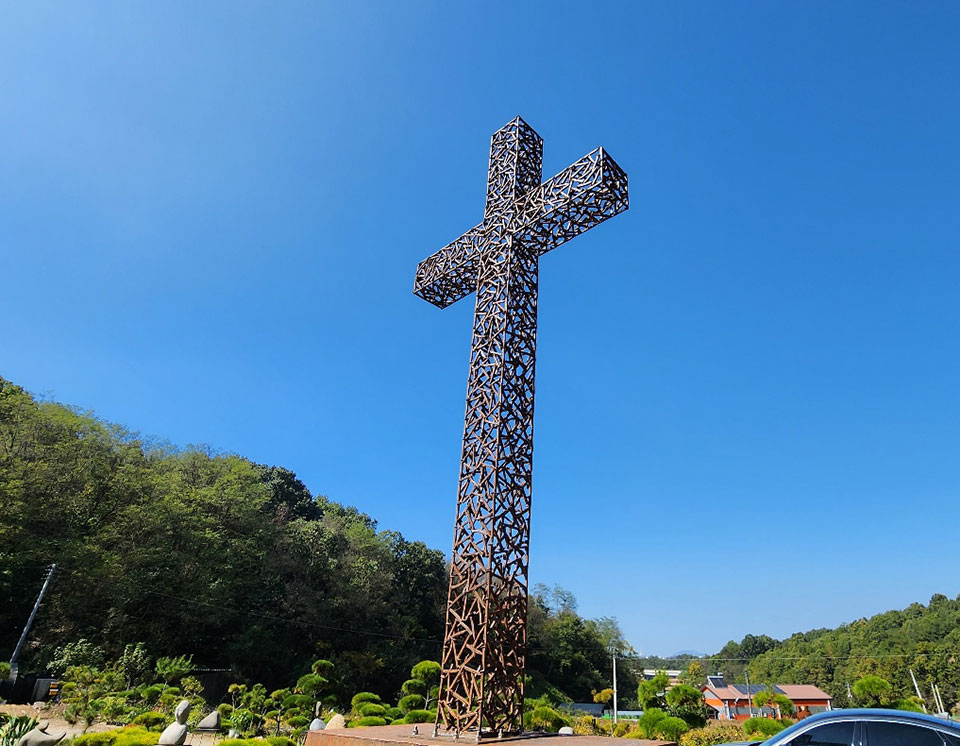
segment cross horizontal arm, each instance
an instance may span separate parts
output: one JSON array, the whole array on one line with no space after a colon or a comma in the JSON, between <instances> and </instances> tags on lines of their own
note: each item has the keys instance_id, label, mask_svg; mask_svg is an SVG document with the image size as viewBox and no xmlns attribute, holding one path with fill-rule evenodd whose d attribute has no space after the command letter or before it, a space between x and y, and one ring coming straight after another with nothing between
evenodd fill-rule
<instances>
[{"instance_id":1,"label":"cross horizontal arm","mask_svg":"<svg viewBox=\"0 0 960 746\"><path fill-rule=\"evenodd\" d=\"M521 198L516 217L518 224L513 232L524 240L533 240L538 246L540 256L583 232L629 208L627 175L603 148L599 148L582 158Z\"/></svg>"},{"instance_id":2,"label":"cross horizontal arm","mask_svg":"<svg viewBox=\"0 0 960 746\"><path fill-rule=\"evenodd\" d=\"M423 299L441 308L446 307L476 290L478 273L477 262L484 237L482 222L420 263L417 268L415 280L414 293Z\"/></svg>"},{"instance_id":3,"label":"cross horizontal arm","mask_svg":"<svg viewBox=\"0 0 960 746\"><path fill-rule=\"evenodd\" d=\"M603 148L598 148L526 194L519 200L511 232L519 238L536 242L540 255L629 208L627 175ZM414 294L443 309L476 290L479 255L484 241L483 224L479 224L419 264L417 268Z\"/></svg>"}]
</instances>

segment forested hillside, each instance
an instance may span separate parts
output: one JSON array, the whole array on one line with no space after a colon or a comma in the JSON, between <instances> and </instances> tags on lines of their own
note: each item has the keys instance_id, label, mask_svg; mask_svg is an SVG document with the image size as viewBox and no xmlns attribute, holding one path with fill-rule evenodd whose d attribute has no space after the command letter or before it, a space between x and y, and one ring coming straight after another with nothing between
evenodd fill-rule
<instances>
[{"instance_id":1,"label":"forested hillside","mask_svg":"<svg viewBox=\"0 0 960 746\"><path fill-rule=\"evenodd\" d=\"M255 464L240 457L160 445L74 409L37 399L0 377L0 661L9 658L50 562L59 567L20 662L24 671L43 671L61 645L85 639L102 648L109 659L117 658L128 644L143 642L151 656L192 655L197 668L230 668L230 681L257 681L275 689L309 671L310 663L320 657L334 662L339 697L368 689L391 697L419 659L439 659L447 576L443 553L389 531L379 531L371 517L311 492L287 469ZM553 691L582 701L610 683L609 645L627 647L614 620L583 620L570 593L542 588L530 599L529 668L534 693ZM622 671L620 684L628 693L637 687L631 672Z\"/></svg>"},{"instance_id":2,"label":"forested hillside","mask_svg":"<svg viewBox=\"0 0 960 746\"><path fill-rule=\"evenodd\" d=\"M0 657L6 660L27 617L47 566L56 561L58 570L22 658L25 670L42 670L58 645L85 637L118 656L126 643L144 641L153 655L193 654L198 667L233 668L232 676L281 685L321 656L335 660L345 690L359 691L374 681L402 681L415 661L436 657L441 636L446 574L443 553L389 531L379 531L372 518L311 493L286 469L257 465L237 456L155 446L126 431L61 405L37 401L19 387L0 378Z\"/></svg>"},{"instance_id":3,"label":"forested hillside","mask_svg":"<svg viewBox=\"0 0 960 746\"><path fill-rule=\"evenodd\" d=\"M752 659L748 667L752 682L816 683L833 695L839 707L847 704L847 685L868 674L878 675L889 681L898 695L906 697L914 693L909 671L913 671L929 704L931 684L938 684L944 700L949 705L960 700L960 600L935 594L926 607L918 602L901 611L892 611L855 621L832 630L821 629L795 635L781 642L770 641L769 647Z\"/></svg>"}]
</instances>

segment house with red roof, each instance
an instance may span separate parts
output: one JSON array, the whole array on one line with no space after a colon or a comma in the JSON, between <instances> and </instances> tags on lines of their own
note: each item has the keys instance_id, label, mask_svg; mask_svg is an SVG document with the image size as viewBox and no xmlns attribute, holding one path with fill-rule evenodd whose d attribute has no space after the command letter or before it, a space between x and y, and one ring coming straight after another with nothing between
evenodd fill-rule
<instances>
[{"instance_id":1,"label":"house with red roof","mask_svg":"<svg viewBox=\"0 0 960 746\"><path fill-rule=\"evenodd\" d=\"M726 684L722 674L707 677L707 684L701 687L705 702L713 718L721 720L742 720L756 716L780 718L781 714L777 708L769 707L759 708L753 705L753 698L760 692L769 689L767 685ZM786 695L794 704L795 716L800 718L832 709L830 695L813 685L777 684L772 686L774 693Z\"/></svg>"}]
</instances>

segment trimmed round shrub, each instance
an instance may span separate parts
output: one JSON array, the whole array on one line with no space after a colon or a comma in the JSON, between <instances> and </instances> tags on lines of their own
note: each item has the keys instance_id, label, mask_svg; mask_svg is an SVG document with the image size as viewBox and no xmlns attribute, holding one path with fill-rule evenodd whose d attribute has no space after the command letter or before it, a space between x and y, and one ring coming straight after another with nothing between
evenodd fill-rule
<instances>
[{"instance_id":1,"label":"trimmed round shrub","mask_svg":"<svg viewBox=\"0 0 960 746\"><path fill-rule=\"evenodd\" d=\"M72 746L112 746L117 736L117 731L115 731L89 733L77 736L72 741Z\"/></svg>"},{"instance_id":2,"label":"trimmed round shrub","mask_svg":"<svg viewBox=\"0 0 960 746\"><path fill-rule=\"evenodd\" d=\"M689 730L689 726L680 718L671 716L663 719L657 724L657 735L666 740L673 741L677 741L681 735Z\"/></svg>"},{"instance_id":3,"label":"trimmed round shrub","mask_svg":"<svg viewBox=\"0 0 960 746\"><path fill-rule=\"evenodd\" d=\"M271 746L296 746L295 742L291 739L287 737L279 736L270 736L265 739L267 743Z\"/></svg>"},{"instance_id":4,"label":"trimmed round shrub","mask_svg":"<svg viewBox=\"0 0 960 746\"><path fill-rule=\"evenodd\" d=\"M425 701L423 696L419 694L410 694L400 699L397 706L404 714L408 713L412 710L422 709L425 705Z\"/></svg>"},{"instance_id":5,"label":"trimmed round shrub","mask_svg":"<svg viewBox=\"0 0 960 746\"><path fill-rule=\"evenodd\" d=\"M402 692L406 695L414 694L425 695L428 690L428 686L423 680L417 679L411 679L404 682L401 687Z\"/></svg>"},{"instance_id":6,"label":"trimmed round shrub","mask_svg":"<svg viewBox=\"0 0 960 746\"><path fill-rule=\"evenodd\" d=\"M234 709L232 705L228 703L223 703L219 705L218 704L217 709L221 715L221 719L228 718L230 717Z\"/></svg>"},{"instance_id":7,"label":"trimmed round shrub","mask_svg":"<svg viewBox=\"0 0 960 746\"><path fill-rule=\"evenodd\" d=\"M377 694L369 692L360 692L355 694L351 700L351 705L354 710L357 710L360 704L370 702L381 703L381 698Z\"/></svg>"},{"instance_id":8,"label":"trimmed round shrub","mask_svg":"<svg viewBox=\"0 0 960 746\"><path fill-rule=\"evenodd\" d=\"M386 709L383 705L371 702L370 702L359 705L358 712L363 716L371 716L380 717L384 716Z\"/></svg>"},{"instance_id":9,"label":"trimmed round shrub","mask_svg":"<svg viewBox=\"0 0 960 746\"><path fill-rule=\"evenodd\" d=\"M637 725L642 738L653 739L657 738L659 723L666 718L666 713L659 709L655 708L648 708L637 721Z\"/></svg>"},{"instance_id":10,"label":"trimmed round shrub","mask_svg":"<svg viewBox=\"0 0 960 746\"><path fill-rule=\"evenodd\" d=\"M361 718L357 722L357 726L360 727L381 726L386 725L386 720L381 717L370 716Z\"/></svg>"},{"instance_id":11,"label":"trimmed round shrub","mask_svg":"<svg viewBox=\"0 0 960 746\"><path fill-rule=\"evenodd\" d=\"M141 697L148 705L152 706L158 699L163 691L163 687L160 685L152 685L144 688L141 692Z\"/></svg>"},{"instance_id":12,"label":"trimmed round shrub","mask_svg":"<svg viewBox=\"0 0 960 746\"><path fill-rule=\"evenodd\" d=\"M766 736L771 736L782 731L785 727L781 722L773 719L761 717L752 717L743 722L743 729L745 733L749 735L760 734Z\"/></svg>"},{"instance_id":13,"label":"trimmed round shrub","mask_svg":"<svg viewBox=\"0 0 960 746\"><path fill-rule=\"evenodd\" d=\"M440 677L441 667L438 662L429 660L424 660L415 665L411 670L411 678L429 682Z\"/></svg>"},{"instance_id":14,"label":"trimmed round shrub","mask_svg":"<svg viewBox=\"0 0 960 746\"><path fill-rule=\"evenodd\" d=\"M405 722L403 717L399 717L399 718L394 719L389 723L392 725L404 724Z\"/></svg>"},{"instance_id":15,"label":"trimmed round shrub","mask_svg":"<svg viewBox=\"0 0 960 746\"><path fill-rule=\"evenodd\" d=\"M162 731L170 718L162 713L152 711L141 713L131 720L130 726L141 725L151 731Z\"/></svg>"},{"instance_id":16,"label":"trimmed round shrub","mask_svg":"<svg viewBox=\"0 0 960 746\"><path fill-rule=\"evenodd\" d=\"M141 728L128 729L116 732L118 733L113 742L113 746L155 746L157 739L155 732L151 732Z\"/></svg>"},{"instance_id":17,"label":"trimmed round shrub","mask_svg":"<svg viewBox=\"0 0 960 746\"><path fill-rule=\"evenodd\" d=\"M403 714L399 707L390 707L385 710L384 717L391 721L397 719L402 718Z\"/></svg>"},{"instance_id":18,"label":"trimmed round shrub","mask_svg":"<svg viewBox=\"0 0 960 746\"><path fill-rule=\"evenodd\" d=\"M293 728L297 728L302 727L310 723L310 718L302 715L293 715L285 719L287 720L285 722Z\"/></svg>"},{"instance_id":19,"label":"trimmed round shrub","mask_svg":"<svg viewBox=\"0 0 960 746\"><path fill-rule=\"evenodd\" d=\"M403 723L424 723L434 721L434 714L426 710L418 709L408 710L403 719Z\"/></svg>"},{"instance_id":20,"label":"trimmed round shrub","mask_svg":"<svg viewBox=\"0 0 960 746\"><path fill-rule=\"evenodd\" d=\"M314 699L310 696L299 694L293 694L282 699L282 705L284 709L292 709L296 708L303 709L311 709L314 705Z\"/></svg>"}]
</instances>

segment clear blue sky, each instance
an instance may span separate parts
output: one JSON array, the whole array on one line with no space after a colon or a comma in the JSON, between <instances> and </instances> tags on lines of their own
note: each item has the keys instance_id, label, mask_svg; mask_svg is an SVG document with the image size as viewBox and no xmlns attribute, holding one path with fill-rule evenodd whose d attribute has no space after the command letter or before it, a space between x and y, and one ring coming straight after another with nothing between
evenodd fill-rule
<instances>
[{"instance_id":1,"label":"clear blue sky","mask_svg":"<svg viewBox=\"0 0 960 746\"><path fill-rule=\"evenodd\" d=\"M781 636L958 591L955 532L960 516L960 95L960 5L951 2L295 3L4 3L0 8L0 374L44 394L177 444L202 443L296 470L312 490L366 510L387 527L450 552L473 298L441 312L410 294L416 263L481 219L489 134L519 113L545 138L545 177L602 144L630 174L632 209L547 256L542 262L531 580L572 589L587 616L616 615L636 648L665 655L686 647L708 652L749 632Z\"/></svg>"}]
</instances>

